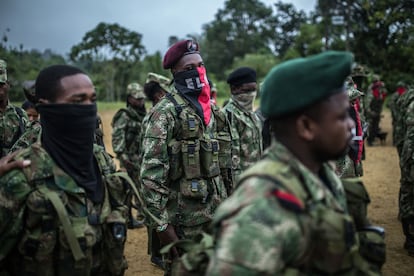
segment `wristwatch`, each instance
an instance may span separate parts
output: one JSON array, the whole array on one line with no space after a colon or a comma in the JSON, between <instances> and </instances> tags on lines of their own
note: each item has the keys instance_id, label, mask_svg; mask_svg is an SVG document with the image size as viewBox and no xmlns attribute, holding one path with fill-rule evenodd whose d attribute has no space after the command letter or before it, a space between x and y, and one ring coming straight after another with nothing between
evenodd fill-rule
<instances>
[{"instance_id":1,"label":"wristwatch","mask_svg":"<svg viewBox=\"0 0 414 276\"><path fill-rule=\"evenodd\" d=\"M157 225L156 232L162 232L166 230L168 226L168 223L165 224L158 226Z\"/></svg>"}]
</instances>

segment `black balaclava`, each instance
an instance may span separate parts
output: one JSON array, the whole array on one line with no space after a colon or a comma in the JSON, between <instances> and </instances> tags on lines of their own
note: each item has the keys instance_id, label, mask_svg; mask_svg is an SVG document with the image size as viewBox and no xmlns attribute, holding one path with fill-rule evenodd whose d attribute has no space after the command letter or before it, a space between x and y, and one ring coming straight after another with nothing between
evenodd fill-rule
<instances>
[{"instance_id":1,"label":"black balaclava","mask_svg":"<svg viewBox=\"0 0 414 276\"><path fill-rule=\"evenodd\" d=\"M38 109L41 115L40 119L42 127L42 144L57 165L70 176L75 180L78 185L84 188L89 198L95 202L101 202L103 199L103 192L101 178L97 177L99 169L94 159L93 148L95 128L96 128L97 110L96 104L39 104Z\"/></svg>"}]
</instances>

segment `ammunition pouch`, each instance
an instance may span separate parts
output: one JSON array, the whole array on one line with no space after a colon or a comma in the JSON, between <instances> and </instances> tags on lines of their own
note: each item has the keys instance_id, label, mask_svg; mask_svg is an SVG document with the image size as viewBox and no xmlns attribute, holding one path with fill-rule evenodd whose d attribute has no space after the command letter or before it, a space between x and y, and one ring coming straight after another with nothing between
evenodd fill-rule
<instances>
[{"instance_id":1,"label":"ammunition pouch","mask_svg":"<svg viewBox=\"0 0 414 276\"><path fill-rule=\"evenodd\" d=\"M359 231L358 233L360 245L359 250L361 256L371 264L375 266L379 271L386 260L386 247L384 239L384 229L381 227L369 226Z\"/></svg>"},{"instance_id":2,"label":"ammunition pouch","mask_svg":"<svg viewBox=\"0 0 414 276\"><path fill-rule=\"evenodd\" d=\"M341 179L343 184L346 195L347 203L350 214L354 220L355 225L357 230L358 230L370 224L367 217L367 207L370 202L370 199L367 191L360 178L345 178Z\"/></svg>"},{"instance_id":3,"label":"ammunition pouch","mask_svg":"<svg viewBox=\"0 0 414 276\"><path fill-rule=\"evenodd\" d=\"M193 179L189 180L183 179L181 180L180 181L180 193L181 193L183 197L191 199L198 199L202 201L206 201L208 194L207 181L203 179Z\"/></svg>"}]
</instances>

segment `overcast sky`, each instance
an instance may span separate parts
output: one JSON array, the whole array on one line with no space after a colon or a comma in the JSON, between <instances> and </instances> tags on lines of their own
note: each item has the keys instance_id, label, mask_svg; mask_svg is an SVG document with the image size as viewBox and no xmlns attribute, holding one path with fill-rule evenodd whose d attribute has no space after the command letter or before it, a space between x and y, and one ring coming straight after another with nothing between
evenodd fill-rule
<instances>
[{"instance_id":1,"label":"overcast sky","mask_svg":"<svg viewBox=\"0 0 414 276\"><path fill-rule=\"evenodd\" d=\"M17 46L23 43L24 49L36 49L40 50L51 49L57 53L65 55L69 53L72 46L81 42L85 33L95 28L100 22L111 23L117 23L123 27L142 34L142 42L148 53L152 54L158 50L163 54L167 50L169 36L174 35L183 38L188 34L196 33L200 34L202 30L202 25L211 22L218 10L224 8L224 0L207 0L201 1L191 0L69 0L1 0L0 17L0 35L6 34L6 28L11 29L7 34L9 39L8 43ZM308 12L313 9L317 0L282 0L286 2L292 2L296 8ZM270 6L278 0L261 0L261 2Z\"/></svg>"}]
</instances>

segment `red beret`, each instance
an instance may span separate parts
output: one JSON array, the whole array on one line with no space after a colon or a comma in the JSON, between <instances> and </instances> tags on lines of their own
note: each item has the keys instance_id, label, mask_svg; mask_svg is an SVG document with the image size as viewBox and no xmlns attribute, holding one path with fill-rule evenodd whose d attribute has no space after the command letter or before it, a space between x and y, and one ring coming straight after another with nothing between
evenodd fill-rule
<instances>
[{"instance_id":1,"label":"red beret","mask_svg":"<svg viewBox=\"0 0 414 276\"><path fill-rule=\"evenodd\" d=\"M198 43L191 40L183 40L176 43L169 48L164 57L163 62L163 68L165 69L169 69L173 67L182 57L188 54L198 53L199 55L199 47Z\"/></svg>"}]
</instances>

